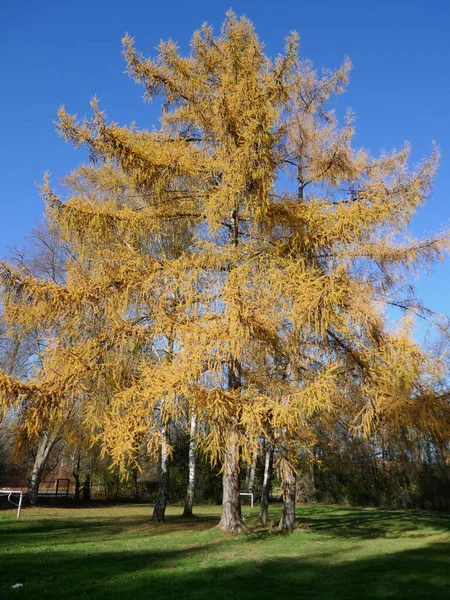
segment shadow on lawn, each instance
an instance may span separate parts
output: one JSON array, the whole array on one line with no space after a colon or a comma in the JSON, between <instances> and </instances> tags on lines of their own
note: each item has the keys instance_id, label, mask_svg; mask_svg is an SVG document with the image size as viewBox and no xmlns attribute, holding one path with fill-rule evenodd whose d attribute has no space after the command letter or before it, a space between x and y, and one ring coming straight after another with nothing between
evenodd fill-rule
<instances>
[{"instance_id":1,"label":"shadow on lawn","mask_svg":"<svg viewBox=\"0 0 450 600\"><path fill-rule=\"evenodd\" d=\"M445 598L450 582L450 543L436 543L423 548L359 560L345 560L345 556L333 563L324 556L313 559L288 557L256 559L244 558L237 561L225 563L226 557L221 555L221 548L213 544L154 552L130 552L126 550L88 555L76 554L31 554L5 555L0 566L0 600L22 597L32 600L40 598L71 600L77 598L166 600L180 598L184 600L210 600L230 598L242 600L288 599L331 600L377 600L384 598L416 600ZM10 586L21 581L25 586L19 591L10 590ZM218 563L211 566L212 552Z\"/></svg>"},{"instance_id":2,"label":"shadow on lawn","mask_svg":"<svg viewBox=\"0 0 450 600\"><path fill-rule=\"evenodd\" d=\"M415 538L430 536L430 530L446 532L450 532L450 515L445 513L434 513L423 511L394 511L378 509L359 509L312 506L303 506L298 507L297 515L301 521L312 530L335 537L361 538L363 539L408 537Z\"/></svg>"},{"instance_id":3,"label":"shadow on lawn","mask_svg":"<svg viewBox=\"0 0 450 600\"><path fill-rule=\"evenodd\" d=\"M85 517L81 520L63 517L56 519L43 518L35 521L31 524L26 520L10 522L4 530L0 529L0 545L4 547L16 544L20 535L20 546L34 546L42 540L47 544L52 542L63 543L61 537L70 533L71 539L70 545L91 541L106 541L115 536L120 540L120 536L126 532L127 539L139 536L158 536L176 533L205 531L217 525L218 519L214 516L199 516L188 519L175 515L169 515L163 523L153 522L150 516L117 517Z\"/></svg>"}]
</instances>

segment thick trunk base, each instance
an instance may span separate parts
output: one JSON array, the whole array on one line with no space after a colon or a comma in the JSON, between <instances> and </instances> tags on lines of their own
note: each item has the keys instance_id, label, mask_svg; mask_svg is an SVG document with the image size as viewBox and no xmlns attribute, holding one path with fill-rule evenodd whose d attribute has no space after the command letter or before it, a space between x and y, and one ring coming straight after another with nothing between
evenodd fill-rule
<instances>
[{"instance_id":1,"label":"thick trunk base","mask_svg":"<svg viewBox=\"0 0 450 600\"><path fill-rule=\"evenodd\" d=\"M241 519L221 519L219 524L219 528L224 532L233 533L240 533L246 530L246 526Z\"/></svg>"},{"instance_id":2,"label":"thick trunk base","mask_svg":"<svg viewBox=\"0 0 450 600\"><path fill-rule=\"evenodd\" d=\"M153 510L152 520L158 522L164 522L165 520L165 515L166 503L158 503L158 500L155 504L154 511Z\"/></svg>"},{"instance_id":3,"label":"thick trunk base","mask_svg":"<svg viewBox=\"0 0 450 600\"><path fill-rule=\"evenodd\" d=\"M223 476L223 489L222 514L219 527L222 531L227 532L238 533L246 529L241 517L241 508L239 490L239 450L238 445L233 436L229 443L225 453L225 460Z\"/></svg>"},{"instance_id":4,"label":"thick trunk base","mask_svg":"<svg viewBox=\"0 0 450 600\"><path fill-rule=\"evenodd\" d=\"M283 513L279 525L279 529L288 532L293 531L296 527L295 512L296 490L296 476L290 467L286 465L284 469L283 486Z\"/></svg>"}]
</instances>

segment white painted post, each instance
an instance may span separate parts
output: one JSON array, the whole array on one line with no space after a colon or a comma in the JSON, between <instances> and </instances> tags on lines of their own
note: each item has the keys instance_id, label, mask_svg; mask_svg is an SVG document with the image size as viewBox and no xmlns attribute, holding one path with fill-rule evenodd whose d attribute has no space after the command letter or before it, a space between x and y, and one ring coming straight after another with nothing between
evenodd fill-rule
<instances>
[{"instance_id":1,"label":"white painted post","mask_svg":"<svg viewBox=\"0 0 450 600\"><path fill-rule=\"evenodd\" d=\"M21 518L20 517L22 502L23 496L23 492L20 492L18 508L17 515L17 519Z\"/></svg>"},{"instance_id":2,"label":"white painted post","mask_svg":"<svg viewBox=\"0 0 450 600\"><path fill-rule=\"evenodd\" d=\"M250 496L251 506L253 509L254 505L254 494L252 493L247 492L247 493L242 492L241 491L240 496Z\"/></svg>"},{"instance_id":3,"label":"white painted post","mask_svg":"<svg viewBox=\"0 0 450 600\"><path fill-rule=\"evenodd\" d=\"M17 513L17 518L20 518L21 509L23 496L23 491L19 490L15 490L4 489L0 490L0 494L7 495L7 501L18 508ZM10 499L12 495L18 495L19 497L18 503L17 503Z\"/></svg>"}]
</instances>

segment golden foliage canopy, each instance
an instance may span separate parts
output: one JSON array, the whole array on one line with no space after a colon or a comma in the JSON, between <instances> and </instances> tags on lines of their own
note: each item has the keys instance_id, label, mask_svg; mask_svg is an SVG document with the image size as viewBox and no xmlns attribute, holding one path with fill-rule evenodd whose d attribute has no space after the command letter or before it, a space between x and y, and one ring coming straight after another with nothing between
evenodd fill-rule
<instances>
[{"instance_id":1,"label":"golden foliage canopy","mask_svg":"<svg viewBox=\"0 0 450 600\"><path fill-rule=\"evenodd\" d=\"M144 88L144 100L162 99L161 127L151 131L111 124L94 99L92 118L79 119L61 107L57 130L69 143L87 146L92 162L65 177L69 198L58 198L47 179L43 186L47 219L71 248L65 284L38 279L1 265L7 322L46 330L50 339L43 357L45 366L32 383L0 379L2 401L14 402L35 385L34 402L41 406L41 398L76 398L86 426L120 466L133 459L144 441L151 452L159 447L160 424L182 417L187 406L198 415L200 443L213 458L219 458L231 427L247 457L259 436L307 440L310 417L345 410L352 426L368 433L379 421L436 427L448 422L447 400L432 393L441 368L414 341L408 325L391 330L385 312L409 269L440 256L448 243L446 234L428 241L409 241L404 232L414 212L427 199L438 160L437 149L419 167L409 169L409 147L376 158L353 146L354 118L349 113L341 126L327 100L345 90L351 65L347 58L338 70L318 74L309 61L299 58L297 34L287 37L285 51L273 61L267 57L250 21L229 13L218 36L206 24L193 35L189 57L182 56L175 42L161 42L157 58L146 58L136 51L132 37L124 37L123 49L129 75ZM348 403L347 385L357 386L359 402Z\"/></svg>"}]
</instances>

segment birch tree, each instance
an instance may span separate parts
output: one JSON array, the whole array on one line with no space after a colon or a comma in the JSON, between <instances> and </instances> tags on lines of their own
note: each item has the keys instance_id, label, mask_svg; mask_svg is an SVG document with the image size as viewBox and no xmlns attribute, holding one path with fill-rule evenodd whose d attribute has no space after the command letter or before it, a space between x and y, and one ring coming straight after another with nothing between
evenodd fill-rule
<instances>
[{"instance_id":1,"label":"birch tree","mask_svg":"<svg viewBox=\"0 0 450 600\"><path fill-rule=\"evenodd\" d=\"M192 516L193 512L196 478L196 448L197 426L197 417L194 411L190 416L189 421L190 428L189 429L189 439L188 462L188 481L186 497L183 514L184 517L188 517Z\"/></svg>"}]
</instances>

